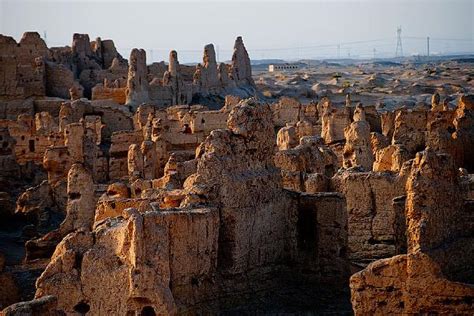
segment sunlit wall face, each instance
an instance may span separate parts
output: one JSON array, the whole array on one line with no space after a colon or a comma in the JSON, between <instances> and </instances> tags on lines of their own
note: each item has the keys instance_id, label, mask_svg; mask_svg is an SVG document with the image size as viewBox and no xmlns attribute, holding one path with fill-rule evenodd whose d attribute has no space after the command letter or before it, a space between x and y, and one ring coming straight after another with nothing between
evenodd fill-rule
<instances>
[{"instance_id":1,"label":"sunlit wall face","mask_svg":"<svg viewBox=\"0 0 474 316\"><path fill-rule=\"evenodd\" d=\"M0 33L10 35L19 40L24 31L34 30L46 37L48 46L59 46L70 45L73 33L88 33L92 39L98 36L113 39L120 52L127 58L132 47L140 47L147 50L148 62L166 60L170 50L177 49L181 63L199 62L202 57L202 50L205 44L214 42L219 61L230 60L234 38L241 34L252 59L347 58L394 57L397 41L397 26L402 26L402 39L404 55L426 54L426 37L430 36L430 51L432 55L443 54L474 52L474 26L472 18L474 14L474 0L375 1L238 1L222 0L218 2L186 1L103 1L0 0Z\"/></svg>"}]
</instances>

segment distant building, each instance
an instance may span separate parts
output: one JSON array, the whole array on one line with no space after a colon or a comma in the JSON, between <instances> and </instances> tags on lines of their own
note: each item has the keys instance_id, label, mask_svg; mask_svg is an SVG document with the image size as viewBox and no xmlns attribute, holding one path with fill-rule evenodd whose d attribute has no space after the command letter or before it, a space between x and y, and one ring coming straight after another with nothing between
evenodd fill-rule
<instances>
[{"instance_id":1,"label":"distant building","mask_svg":"<svg viewBox=\"0 0 474 316\"><path fill-rule=\"evenodd\" d=\"M268 70L269 72L282 71L293 71L299 69L299 65L295 64L270 64Z\"/></svg>"}]
</instances>

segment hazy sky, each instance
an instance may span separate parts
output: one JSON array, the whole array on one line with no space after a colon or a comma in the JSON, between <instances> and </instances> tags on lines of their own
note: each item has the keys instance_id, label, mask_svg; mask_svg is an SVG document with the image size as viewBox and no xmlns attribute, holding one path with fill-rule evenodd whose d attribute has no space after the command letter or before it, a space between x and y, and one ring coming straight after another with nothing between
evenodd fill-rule
<instances>
[{"instance_id":1,"label":"hazy sky","mask_svg":"<svg viewBox=\"0 0 474 316\"><path fill-rule=\"evenodd\" d=\"M393 56L395 52L397 26L402 25L402 42L404 55L426 54L426 37L431 36L430 53L474 52L474 0L449 0L397 1L393 0L361 1L348 0L344 1L238 1L222 0L218 2L188 1L103 1L0 0L0 33L19 39L24 31L38 31L42 36L46 30L48 46L70 45L73 33L88 33L92 40L96 37L113 39L120 52L127 58L132 47L146 48L148 61L167 59L169 50L176 49L181 62L199 61L204 44L213 43L218 47L219 60L224 61L230 58L235 37L241 35L252 59L279 58L356 57Z\"/></svg>"}]
</instances>

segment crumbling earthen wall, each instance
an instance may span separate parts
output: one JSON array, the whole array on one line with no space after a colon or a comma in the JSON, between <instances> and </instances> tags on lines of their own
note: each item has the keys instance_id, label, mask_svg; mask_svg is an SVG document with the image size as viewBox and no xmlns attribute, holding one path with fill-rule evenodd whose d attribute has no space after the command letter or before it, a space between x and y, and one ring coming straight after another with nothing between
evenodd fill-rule
<instances>
[{"instance_id":1,"label":"crumbling earthen wall","mask_svg":"<svg viewBox=\"0 0 474 316\"><path fill-rule=\"evenodd\" d=\"M86 309L93 313L113 312L118 313L153 311L158 314L195 311L203 304L212 309L219 299L231 296L235 299L252 288L264 289L268 286L276 286L280 269L294 273L302 270L311 272L316 279L328 281L342 280L347 273L346 249L347 245L346 216L344 198L339 194L331 193L309 194L291 193L283 190L280 181L280 173L268 152L273 150L275 136L269 107L251 100L240 103L232 110L227 121L227 128L211 132L196 153L197 167L184 183L178 208L162 209L159 202L148 202L143 197L134 199L137 209L126 208L119 214L105 214L97 208L95 228L89 233L87 226L70 234L59 244L48 267L37 282L37 297L52 294L58 297L58 309L71 313ZM117 183L108 190L105 202L124 201L129 195L128 189ZM236 297L235 286L242 289Z\"/></svg>"},{"instance_id":2,"label":"crumbling earthen wall","mask_svg":"<svg viewBox=\"0 0 474 316\"><path fill-rule=\"evenodd\" d=\"M0 63L2 71L0 78L3 78L0 82L0 95L4 98L26 98L32 96L44 96L46 87L45 82L45 65L43 59L48 57L49 53L47 46L37 32L26 32L18 44L13 38L1 35L0 40Z\"/></svg>"},{"instance_id":3,"label":"crumbling earthen wall","mask_svg":"<svg viewBox=\"0 0 474 316\"><path fill-rule=\"evenodd\" d=\"M401 238L397 225L400 225L400 216L404 222L404 214L400 214L399 210L393 206L393 199L400 196L404 195L405 176L396 174L384 173L361 172L348 170L337 173L331 181L335 190L342 193L345 197L347 205L348 219L348 257L355 261L362 261L388 257L396 254L398 248L397 243Z\"/></svg>"},{"instance_id":4,"label":"crumbling earthen wall","mask_svg":"<svg viewBox=\"0 0 474 316\"><path fill-rule=\"evenodd\" d=\"M377 261L371 264L365 269L351 277L352 304L356 315L374 314L400 314L423 313L470 314L473 310L474 291L471 284L474 280L473 275L472 236L468 234L472 228L473 220L466 208L463 199L465 192L460 185L459 176L452 159L449 155L436 153L431 148L417 154L412 164L406 187L407 193L406 210L407 226L408 254Z\"/></svg>"},{"instance_id":5,"label":"crumbling earthen wall","mask_svg":"<svg viewBox=\"0 0 474 316\"><path fill-rule=\"evenodd\" d=\"M308 192L312 193L321 192L328 192L328 186L329 180L333 175L337 168L337 159L333 152L325 145L320 137L314 136L301 137L299 145L291 149L281 150L276 153L274 158L276 166L281 169L283 187L292 190L300 192ZM318 185L314 182L317 178Z\"/></svg>"}]
</instances>

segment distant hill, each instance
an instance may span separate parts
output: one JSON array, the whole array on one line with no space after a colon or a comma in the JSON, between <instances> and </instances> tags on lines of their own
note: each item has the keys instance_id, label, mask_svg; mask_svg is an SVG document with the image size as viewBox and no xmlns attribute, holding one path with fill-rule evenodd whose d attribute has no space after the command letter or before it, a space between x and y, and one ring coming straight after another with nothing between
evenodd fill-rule
<instances>
[{"instance_id":1,"label":"distant hill","mask_svg":"<svg viewBox=\"0 0 474 316\"><path fill-rule=\"evenodd\" d=\"M278 64L282 64L287 63L289 62L282 59L251 59L251 65L253 66L261 65Z\"/></svg>"}]
</instances>

